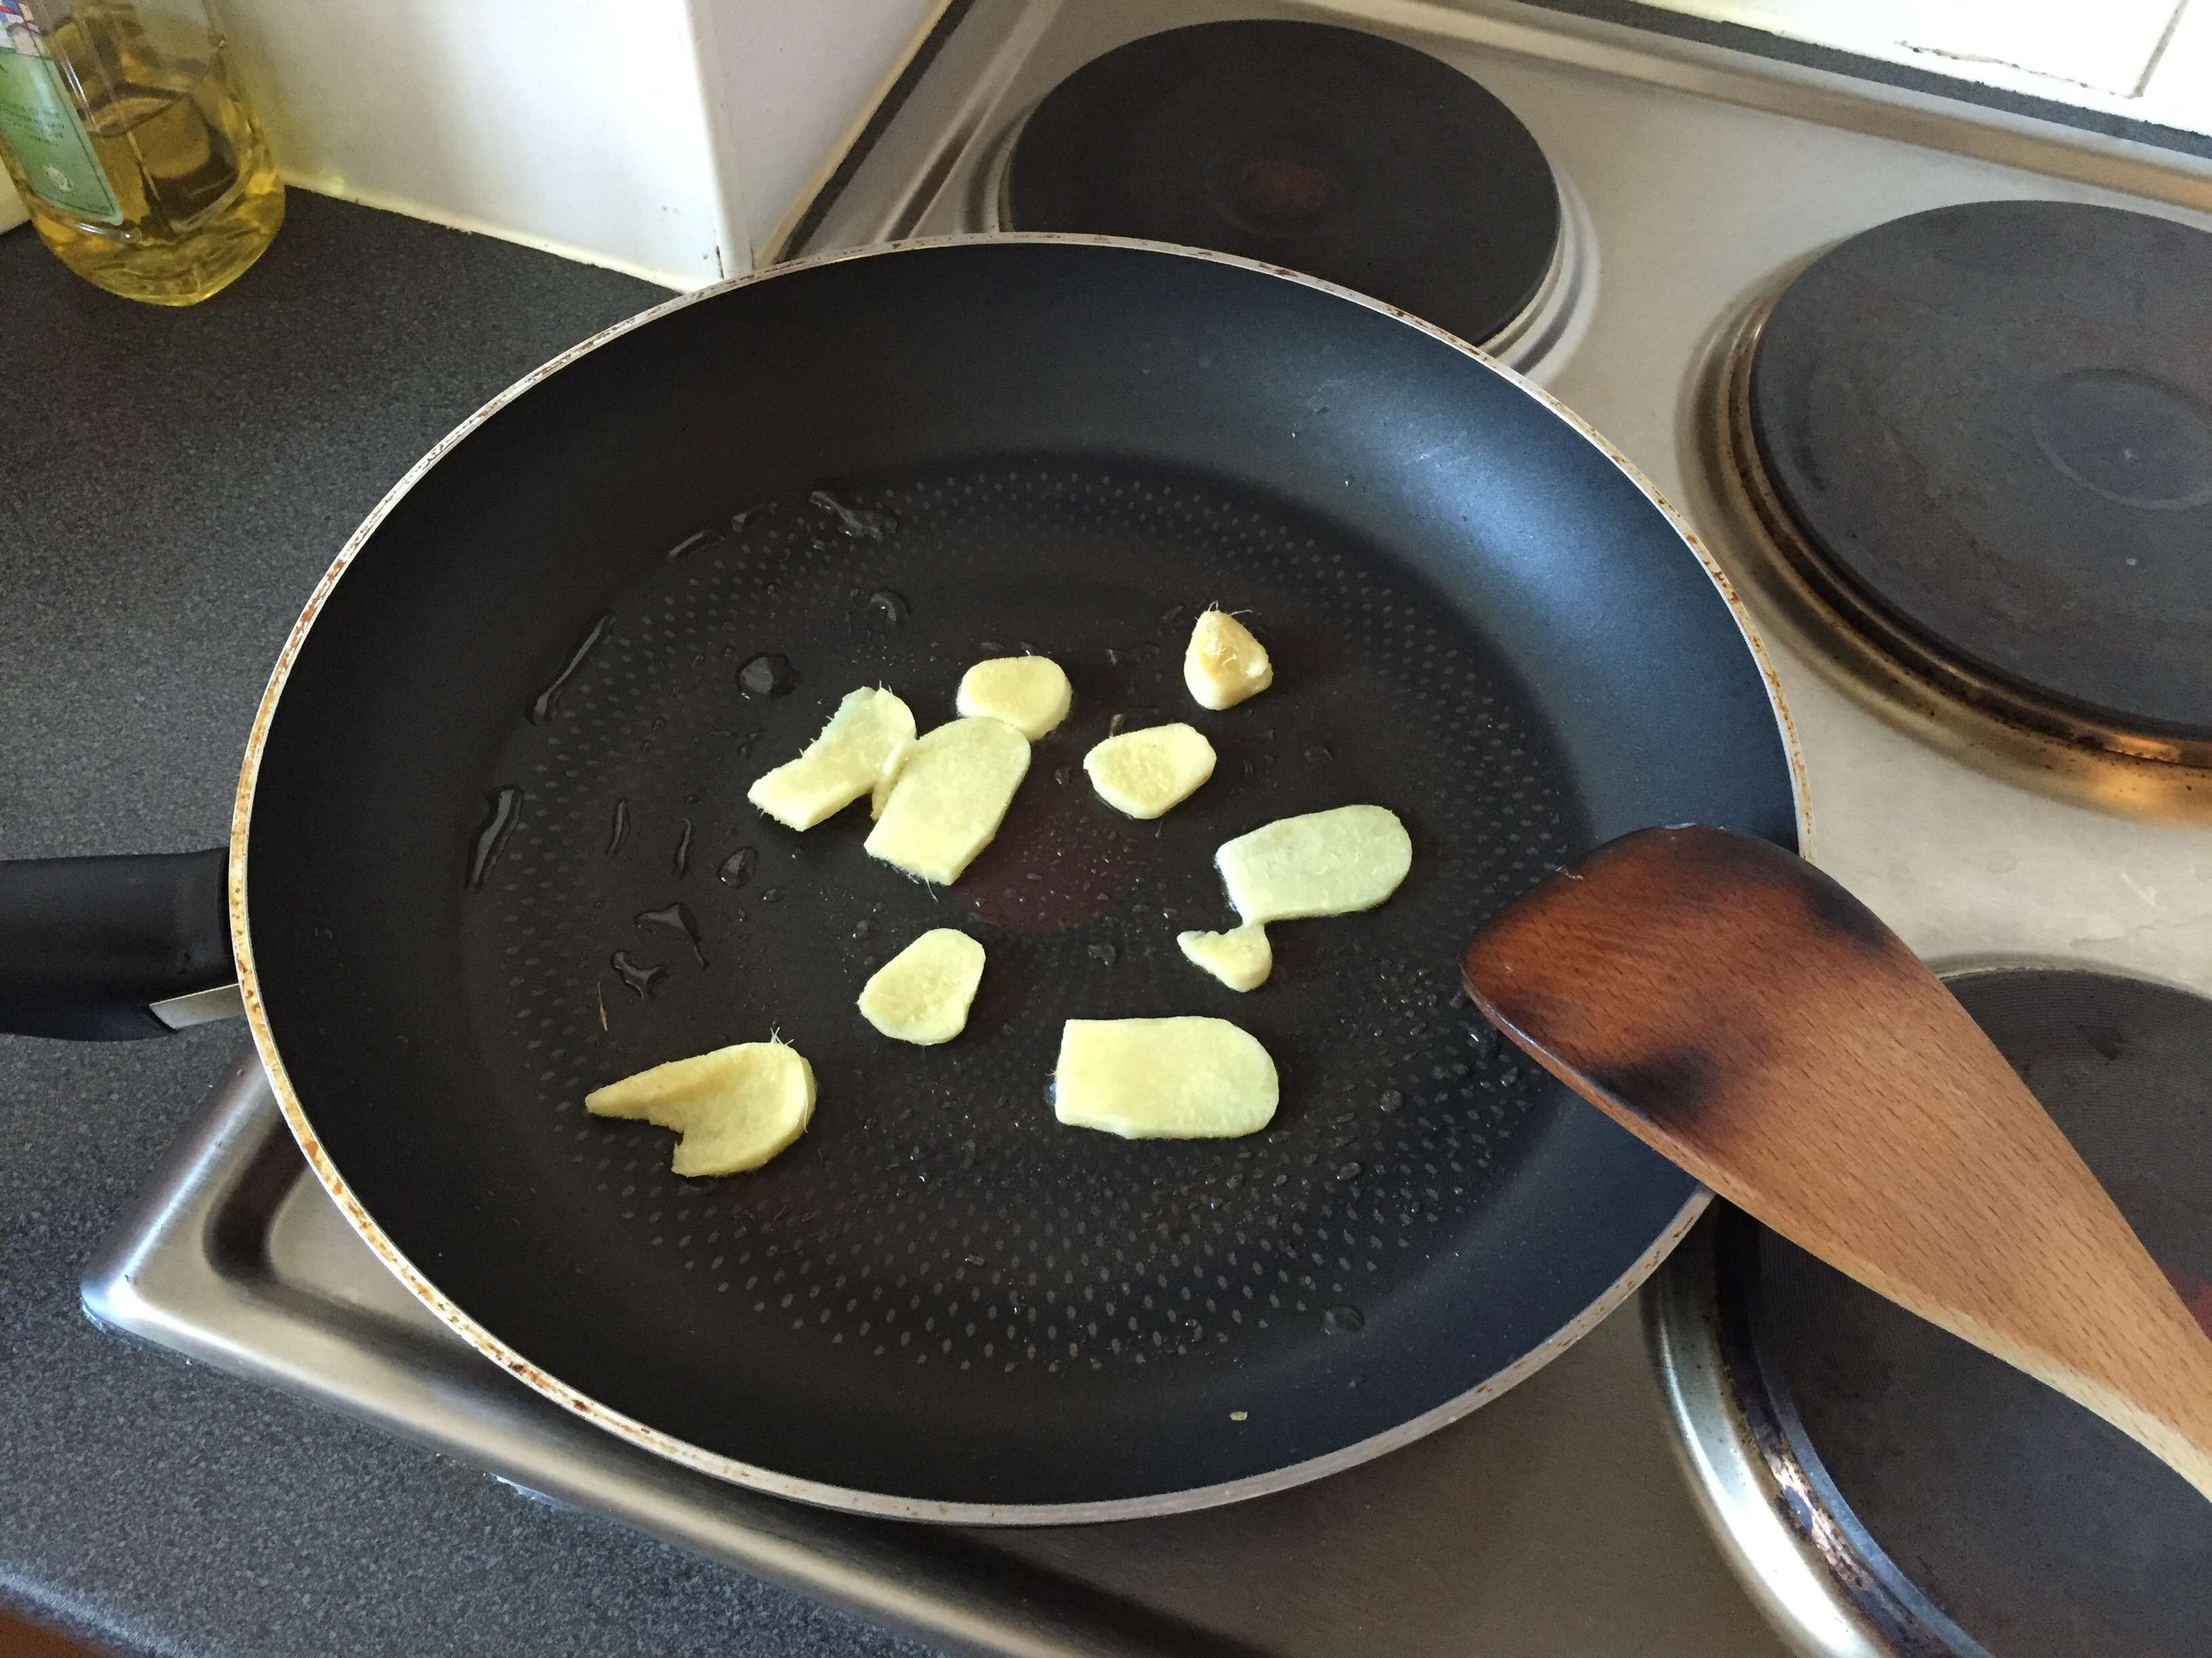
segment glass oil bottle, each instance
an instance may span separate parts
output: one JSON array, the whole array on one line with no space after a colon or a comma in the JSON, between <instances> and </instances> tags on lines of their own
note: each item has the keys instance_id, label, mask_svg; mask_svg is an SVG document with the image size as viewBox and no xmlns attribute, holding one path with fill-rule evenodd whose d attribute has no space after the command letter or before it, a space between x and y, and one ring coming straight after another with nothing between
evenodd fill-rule
<instances>
[{"instance_id":1,"label":"glass oil bottle","mask_svg":"<svg viewBox=\"0 0 2212 1658\"><path fill-rule=\"evenodd\" d=\"M73 271L108 291L159 305L189 306L216 294L246 270L269 245L283 217L283 193L261 131L229 77L222 36L202 0L0 0L0 154L42 240Z\"/></svg>"}]
</instances>

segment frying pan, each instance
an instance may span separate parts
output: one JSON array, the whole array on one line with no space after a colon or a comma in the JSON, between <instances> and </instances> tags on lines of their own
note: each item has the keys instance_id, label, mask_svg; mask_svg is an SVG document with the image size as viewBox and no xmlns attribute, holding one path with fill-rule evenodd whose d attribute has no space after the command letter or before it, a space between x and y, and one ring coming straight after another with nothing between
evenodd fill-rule
<instances>
[{"instance_id":1,"label":"frying pan","mask_svg":"<svg viewBox=\"0 0 2212 1658\"><path fill-rule=\"evenodd\" d=\"M1694 820L1797 844L1798 783L1774 690L1720 579L1628 466L1547 396L1418 320L1287 270L1145 243L1031 235L925 244L795 265L662 306L552 362L467 422L403 479L343 551L283 649L246 749L223 889L221 855L21 864L0 871L5 1027L65 1035L145 1033L149 1004L206 991L234 975L276 1092L316 1173L367 1240L440 1317L528 1384L642 1447L750 1486L854 1510L968 1522L1092 1521L1219 1503L1316 1477L1432 1430L1540 1367L1626 1296L1700 1210L1703 1190L1508 1050L1460 998L1455 965L1468 930L1550 869L1634 826ZM1076 711L1043 742L999 838L954 887L919 887L865 856L857 813L793 836L744 803L750 778L800 748L845 691L881 681L937 723L968 661L1032 648L1069 669ZM1243 1142L1131 1143L1054 1124L1047 1091L1062 1020L1183 1013L1232 1017L1268 1046L1285 1082L1274 1125ZM1278 928L1274 980L1239 998L1182 960L1174 933L1231 922L1210 859L1219 841L1276 817L1357 801L1389 805L1412 832L1413 875L1381 910ZM586 1117L583 1093L640 1067L777 1029L813 1062L821 1098L808 1135L763 1171L716 1182L674 1179L660 1131ZM929 925L963 926L989 951L968 1033L927 1051L879 1039L851 1005L872 968ZM1089 792L1079 759L1109 728L1188 718L1220 753L1214 779L1157 825L1120 819ZM1212 602L1246 612L1278 664L1273 689L1224 714L1194 709L1179 682L1191 617Z\"/></svg>"}]
</instances>

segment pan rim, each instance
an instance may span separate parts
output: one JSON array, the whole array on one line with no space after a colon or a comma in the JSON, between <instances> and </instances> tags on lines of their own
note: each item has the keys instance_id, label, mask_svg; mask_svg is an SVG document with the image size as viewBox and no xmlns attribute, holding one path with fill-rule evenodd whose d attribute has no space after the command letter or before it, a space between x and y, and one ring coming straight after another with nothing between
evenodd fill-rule
<instances>
[{"instance_id":1,"label":"pan rim","mask_svg":"<svg viewBox=\"0 0 2212 1658\"><path fill-rule=\"evenodd\" d=\"M1214 251L1140 239L1072 233L991 233L907 241L814 255L675 296L571 346L493 396L439 441L398 480L348 538L310 595L278 655L254 716L234 800L227 883L232 941L246 1016L276 1102L311 1170L356 1234L422 1304L480 1353L538 1393L594 1424L670 1461L744 1487L825 1508L888 1518L975 1526L1079 1524L1158 1516L1216 1507L1290 1488L1364 1462L1431 1433L1493 1399L1550 1362L1608 1316L1655 1271L1711 1204L1711 1192L1698 1186L1650 1246L1581 1312L1522 1356L1462 1393L1383 1432L1281 1469L1201 1487L1100 1501L1030 1504L934 1501L812 1481L713 1453L610 1408L542 1369L484 1327L416 1268L357 1198L326 1151L290 1078L264 1008L253 949L246 877L252 814L268 737L291 669L334 588L385 519L435 465L505 406L587 353L663 316L731 291L844 261L987 245L1091 246L1203 260L1291 282L1388 316L1475 362L1562 419L1615 466L1662 514L1722 597L1759 669L1784 747L1800 854L1811 856L1813 829L1808 780L1795 728L1771 661L1735 588L1685 519L1632 460L1551 393L1453 334L1397 307L1289 268Z\"/></svg>"}]
</instances>

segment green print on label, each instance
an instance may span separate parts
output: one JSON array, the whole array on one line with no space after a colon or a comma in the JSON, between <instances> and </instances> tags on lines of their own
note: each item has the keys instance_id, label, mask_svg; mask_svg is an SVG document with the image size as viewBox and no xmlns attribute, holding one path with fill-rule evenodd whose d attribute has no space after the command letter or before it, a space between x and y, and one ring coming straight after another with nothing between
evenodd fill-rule
<instances>
[{"instance_id":1,"label":"green print on label","mask_svg":"<svg viewBox=\"0 0 2212 1658\"><path fill-rule=\"evenodd\" d=\"M60 78L59 68L51 60L0 47L0 135L13 152L32 190L51 204L87 220L106 224L120 223L123 215Z\"/></svg>"}]
</instances>

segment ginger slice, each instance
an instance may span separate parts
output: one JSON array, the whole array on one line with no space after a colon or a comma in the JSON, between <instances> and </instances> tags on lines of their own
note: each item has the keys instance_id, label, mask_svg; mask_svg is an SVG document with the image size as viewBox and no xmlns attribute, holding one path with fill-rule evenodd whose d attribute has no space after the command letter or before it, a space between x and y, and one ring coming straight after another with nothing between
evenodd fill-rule
<instances>
[{"instance_id":1,"label":"ginger slice","mask_svg":"<svg viewBox=\"0 0 2212 1658\"><path fill-rule=\"evenodd\" d=\"M953 929L935 929L922 934L869 978L857 1001L860 1012L881 1034L920 1045L935 1045L950 1040L962 1033L984 968L986 951L978 942Z\"/></svg>"},{"instance_id":2,"label":"ginger slice","mask_svg":"<svg viewBox=\"0 0 2212 1658\"><path fill-rule=\"evenodd\" d=\"M870 794L870 815L872 821L879 820L900 772L915 749L915 741L910 737L896 744L882 765Z\"/></svg>"},{"instance_id":3,"label":"ginger slice","mask_svg":"<svg viewBox=\"0 0 2212 1658\"><path fill-rule=\"evenodd\" d=\"M1221 845L1215 858L1232 903L1243 922L1258 923L1339 914L1371 908L1390 897L1410 869L1412 849L1405 827L1395 814L1374 805L1354 805L1275 821Z\"/></svg>"},{"instance_id":4,"label":"ginger slice","mask_svg":"<svg viewBox=\"0 0 2212 1658\"><path fill-rule=\"evenodd\" d=\"M1193 727L1179 722L1119 734L1102 741L1086 753L1083 764L1098 795L1111 806L1132 818L1154 820L1185 799L1212 777L1216 763L1215 751L1207 739Z\"/></svg>"},{"instance_id":5,"label":"ginger slice","mask_svg":"<svg viewBox=\"0 0 2212 1658\"><path fill-rule=\"evenodd\" d=\"M994 717L971 717L941 725L916 741L896 776L881 815L865 843L866 852L920 879L939 884L952 883L993 838L1030 764L1030 745L1018 730Z\"/></svg>"},{"instance_id":6,"label":"ginger slice","mask_svg":"<svg viewBox=\"0 0 2212 1658\"><path fill-rule=\"evenodd\" d=\"M1256 1132L1272 1119L1279 1099L1276 1066L1258 1040L1233 1023L1215 1017L1066 1021L1054 1077L1054 1116L1064 1125L1097 1129L1128 1138L1233 1137Z\"/></svg>"},{"instance_id":7,"label":"ginger slice","mask_svg":"<svg viewBox=\"0 0 2212 1658\"><path fill-rule=\"evenodd\" d=\"M806 1128L817 1099L812 1068L797 1051L774 1039L768 1041L738 1044L657 1066L595 1090L585 1097L586 1111L599 1116L643 1120L680 1132L671 1162L673 1173L688 1177L722 1175L759 1167L796 1141Z\"/></svg>"},{"instance_id":8,"label":"ginger slice","mask_svg":"<svg viewBox=\"0 0 2212 1658\"><path fill-rule=\"evenodd\" d=\"M915 733L911 710L896 695L880 688L865 688L848 692L819 734L800 755L755 779L747 797L759 810L794 830L808 830L875 788L886 761Z\"/></svg>"},{"instance_id":9,"label":"ginger slice","mask_svg":"<svg viewBox=\"0 0 2212 1658\"><path fill-rule=\"evenodd\" d=\"M1265 648L1237 619L1217 608L1206 611L1196 620L1185 655L1184 678L1191 696L1204 708L1215 710L1226 710L1268 688L1273 680L1272 665Z\"/></svg>"},{"instance_id":10,"label":"ginger slice","mask_svg":"<svg viewBox=\"0 0 2212 1658\"><path fill-rule=\"evenodd\" d=\"M1179 947L1188 960L1235 991L1248 992L1259 987L1269 977L1273 966L1272 949L1263 924L1255 921L1225 931L1186 930L1176 936Z\"/></svg>"},{"instance_id":11,"label":"ginger slice","mask_svg":"<svg viewBox=\"0 0 2212 1658\"><path fill-rule=\"evenodd\" d=\"M1007 722L1032 741L1042 739L1065 720L1072 704L1072 692L1067 675L1056 662L1039 655L988 659L968 668L957 691L956 709L962 716L991 716Z\"/></svg>"}]
</instances>

